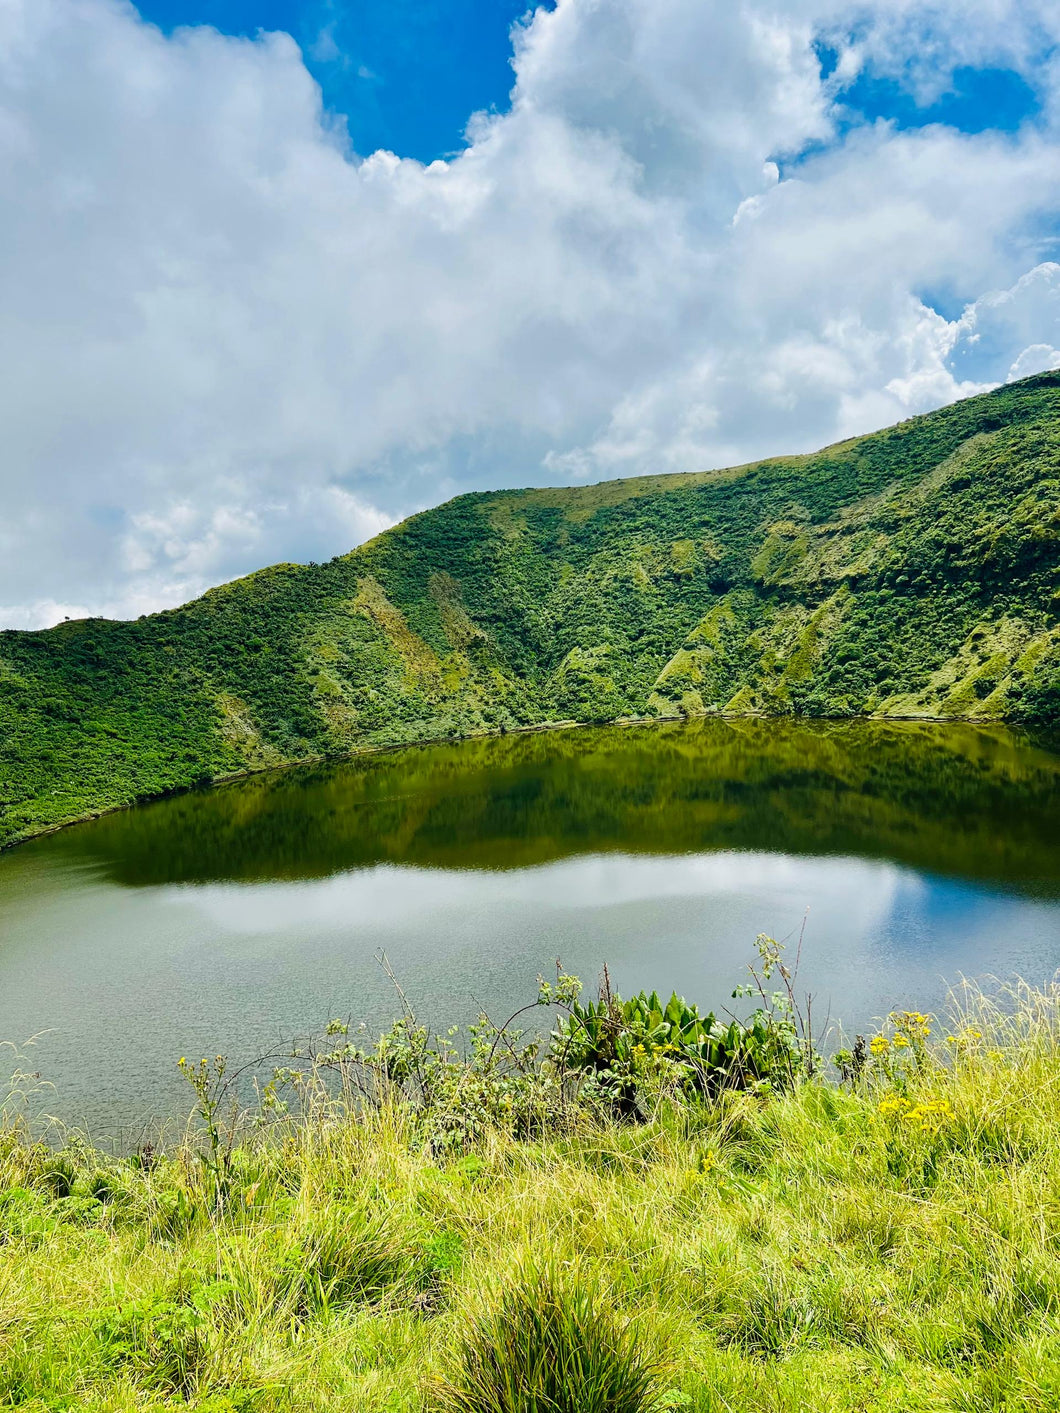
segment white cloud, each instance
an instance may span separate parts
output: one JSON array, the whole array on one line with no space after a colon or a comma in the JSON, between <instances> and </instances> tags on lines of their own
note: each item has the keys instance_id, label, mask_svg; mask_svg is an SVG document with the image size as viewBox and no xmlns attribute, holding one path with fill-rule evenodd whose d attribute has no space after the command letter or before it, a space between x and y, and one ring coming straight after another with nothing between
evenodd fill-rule
<instances>
[{"instance_id":1,"label":"white cloud","mask_svg":"<svg viewBox=\"0 0 1060 1413\"><path fill-rule=\"evenodd\" d=\"M1057 90L1044 41L1060 37L1060 21L1045 3L794 0L780 10L761 0L564 0L517 32L512 110L472 121L465 153L426 167L384 152L356 159L286 35L239 41L199 28L162 36L121 0L0 0L0 404L5 432L0 566L0 622L43 623L70 610L139 613L271 560L330 556L375 532L399 514L467 488L715 464L828 442L1049 363L1060 345L1055 254L1060 193L1060 148L1051 122ZM1041 91L1042 115L1015 135L836 127L841 84L868 62L921 86L961 64L1013 64ZM837 45L840 76L822 80L813 39Z\"/></svg>"},{"instance_id":2,"label":"white cloud","mask_svg":"<svg viewBox=\"0 0 1060 1413\"><path fill-rule=\"evenodd\" d=\"M1054 348L1042 339L1051 337L1060 343L1060 264L1051 261L1041 263L1025 274L1010 289L987 292L967 308L957 326L961 341L960 352L966 360L997 369L1007 357L1015 355L1005 376L1011 380L1057 366Z\"/></svg>"},{"instance_id":3,"label":"white cloud","mask_svg":"<svg viewBox=\"0 0 1060 1413\"><path fill-rule=\"evenodd\" d=\"M1039 372L1057 369L1060 365L1060 351L1047 344L1032 344L1024 349L1010 367L1006 381L1015 381Z\"/></svg>"}]
</instances>

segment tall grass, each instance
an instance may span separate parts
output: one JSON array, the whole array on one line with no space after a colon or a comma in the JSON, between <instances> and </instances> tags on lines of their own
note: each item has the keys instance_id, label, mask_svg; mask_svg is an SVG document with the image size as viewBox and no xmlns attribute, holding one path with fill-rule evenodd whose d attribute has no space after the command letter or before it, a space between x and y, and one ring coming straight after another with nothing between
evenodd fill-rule
<instances>
[{"instance_id":1,"label":"tall grass","mask_svg":"<svg viewBox=\"0 0 1060 1413\"><path fill-rule=\"evenodd\" d=\"M905 1019L885 1028L859 1077L846 1085L814 1079L777 1094L723 1093L711 1102L661 1095L642 1124L592 1116L520 1139L498 1126L483 1128L470 1151L433 1158L408 1110L397 1104L354 1114L334 1104L314 1120L282 1122L266 1139L236 1145L218 1204L214 1176L189 1144L169 1154L116 1159L77 1143L58 1154L34 1143L14 1119L0 1132L0 1406L32 1410L198 1410L220 1413L654 1413L665 1411L912 1413L1055 1410L1060 1400L1060 995L1026 989L992 1000L968 991L946 1028Z\"/></svg>"}]
</instances>

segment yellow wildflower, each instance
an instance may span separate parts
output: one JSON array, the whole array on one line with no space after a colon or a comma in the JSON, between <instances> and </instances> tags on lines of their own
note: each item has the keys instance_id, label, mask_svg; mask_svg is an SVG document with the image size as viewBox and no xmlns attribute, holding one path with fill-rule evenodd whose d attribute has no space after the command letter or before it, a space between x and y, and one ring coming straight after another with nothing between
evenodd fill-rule
<instances>
[{"instance_id":1,"label":"yellow wildflower","mask_svg":"<svg viewBox=\"0 0 1060 1413\"><path fill-rule=\"evenodd\" d=\"M890 1019L897 1032L903 1033L909 1038L924 1038L931 1034L930 1022L932 1018L928 1015L914 1011L892 1012Z\"/></svg>"},{"instance_id":2,"label":"yellow wildflower","mask_svg":"<svg viewBox=\"0 0 1060 1413\"><path fill-rule=\"evenodd\" d=\"M954 1117L952 1107L946 1099L926 1099L910 1107L907 1101L901 1101L907 1106L900 1116L903 1122L923 1133L933 1135L938 1133L944 1125Z\"/></svg>"},{"instance_id":3,"label":"yellow wildflower","mask_svg":"<svg viewBox=\"0 0 1060 1413\"><path fill-rule=\"evenodd\" d=\"M888 1117L897 1115L910 1107L910 1101L902 1096L892 1095L882 1100L878 1107L881 1114Z\"/></svg>"},{"instance_id":4,"label":"yellow wildflower","mask_svg":"<svg viewBox=\"0 0 1060 1413\"><path fill-rule=\"evenodd\" d=\"M956 1046L970 1046L983 1039L982 1032L976 1029L971 1028L967 1028L956 1036L948 1037L947 1043Z\"/></svg>"}]
</instances>

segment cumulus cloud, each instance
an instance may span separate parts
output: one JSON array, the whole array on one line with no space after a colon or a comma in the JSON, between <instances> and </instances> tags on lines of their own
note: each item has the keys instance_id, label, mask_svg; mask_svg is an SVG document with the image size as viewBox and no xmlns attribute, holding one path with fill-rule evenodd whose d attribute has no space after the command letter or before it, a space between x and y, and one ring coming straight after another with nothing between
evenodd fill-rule
<instances>
[{"instance_id":1,"label":"cumulus cloud","mask_svg":"<svg viewBox=\"0 0 1060 1413\"><path fill-rule=\"evenodd\" d=\"M692 468L814 446L927 408L1060 359L1055 255L1060 174L1050 42L1060 36L1055 8L1033 0L790 1L563 0L516 30L511 110L471 119L465 152L427 166L385 152L356 155L341 124L328 117L293 40L280 34L247 41L192 27L165 38L122 0L0 0L0 398L3 414L0 622L38 625L72 611L142 612L274 559L318 558L347 549L405 512L473 487ZM844 85L867 66L923 89L964 64L1013 66L1040 95L1040 113L1016 134L854 124L843 108Z\"/></svg>"},{"instance_id":2,"label":"cumulus cloud","mask_svg":"<svg viewBox=\"0 0 1060 1413\"><path fill-rule=\"evenodd\" d=\"M993 370L998 368L1011 353L1017 353L1006 375L1008 381L1055 367L1060 356L1049 343L1033 341L1046 333L1060 341L1060 264L1051 261L1041 263L1023 276L1010 289L987 292L968 307L955 327L958 337L957 356L962 362Z\"/></svg>"}]
</instances>

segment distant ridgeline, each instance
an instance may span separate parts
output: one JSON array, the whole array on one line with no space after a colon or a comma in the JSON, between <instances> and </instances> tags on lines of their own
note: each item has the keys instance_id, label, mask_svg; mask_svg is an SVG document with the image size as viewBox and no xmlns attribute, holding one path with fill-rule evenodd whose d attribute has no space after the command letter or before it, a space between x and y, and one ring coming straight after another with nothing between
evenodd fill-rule
<instances>
[{"instance_id":1,"label":"distant ridgeline","mask_svg":"<svg viewBox=\"0 0 1060 1413\"><path fill-rule=\"evenodd\" d=\"M40 632L0 632L0 844L83 815L244 770L363 748L546 723L718 712L811 716L948 717L1052 725L1060 721L1060 373L1040 375L812 455L772 459L736 469L611 481L589 487L469 494L412 518L350 554L321 565L280 564L211 591L187 606L127 623L90 618Z\"/></svg>"}]
</instances>

